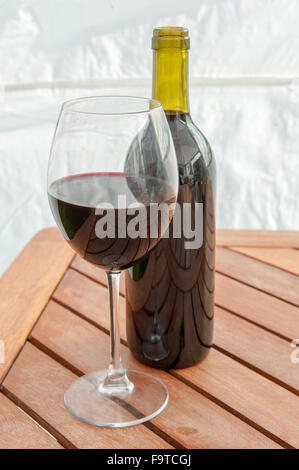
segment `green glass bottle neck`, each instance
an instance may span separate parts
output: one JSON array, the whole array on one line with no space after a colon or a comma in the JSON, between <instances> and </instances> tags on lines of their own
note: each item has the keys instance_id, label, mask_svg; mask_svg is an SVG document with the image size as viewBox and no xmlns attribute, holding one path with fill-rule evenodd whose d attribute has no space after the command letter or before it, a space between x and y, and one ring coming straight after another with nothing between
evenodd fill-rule
<instances>
[{"instance_id":1,"label":"green glass bottle neck","mask_svg":"<svg viewBox=\"0 0 299 470\"><path fill-rule=\"evenodd\" d=\"M177 48L162 48L159 50L153 50L153 72L152 93L152 97L161 102L165 111L171 111L178 114L185 113L189 113L188 65L188 50L184 50Z\"/></svg>"}]
</instances>

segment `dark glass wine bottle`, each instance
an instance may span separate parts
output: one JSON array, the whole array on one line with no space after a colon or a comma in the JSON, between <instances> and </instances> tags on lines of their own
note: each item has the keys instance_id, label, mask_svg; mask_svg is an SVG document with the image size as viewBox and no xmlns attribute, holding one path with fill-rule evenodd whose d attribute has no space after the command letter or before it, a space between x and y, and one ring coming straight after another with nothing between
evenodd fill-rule
<instances>
[{"instance_id":1,"label":"dark glass wine bottle","mask_svg":"<svg viewBox=\"0 0 299 470\"><path fill-rule=\"evenodd\" d=\"M171 237L162 239L150 253L126 272L126 315L128 344L134 356L140 361L153 367L168 368L182 368L190 366L204 359L208 353L212 343L214 308L215 231L214 203L215 199L215 163L209 143L193 122L189 110L188 77L188 52L190 40L187 29L179 27L164 27L153 30L153 97L162 103L171 130L177 157L179 172L179 190L178 201L181 206L185 202L192 202L193 216L195 203L203 203L203 213L202 224L203 242L199 249L186 249L184 235L179 238L174 238L171 225L169 232ZM150 138L149 129L144 136Z\"/></svg>"}]
</instances>

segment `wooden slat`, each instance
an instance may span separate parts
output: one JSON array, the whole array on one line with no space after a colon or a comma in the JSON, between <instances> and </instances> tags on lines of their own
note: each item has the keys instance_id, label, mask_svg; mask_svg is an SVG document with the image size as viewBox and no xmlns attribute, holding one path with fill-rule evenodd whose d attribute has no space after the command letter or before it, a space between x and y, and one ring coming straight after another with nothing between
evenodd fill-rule
<instances>
[{"instance_id":1,"label":"wooden slat","mask_svg":"<svg viewBox=\"0 0 299 470\"><path fill-rule=\"evenodd\" d=\"M221 348L278 380L286 384L295 390L299 390L299 377L297 364L292 363L290 356L292 350L289 342L282 339L268 332L261 328L216 307L215 332L215 336L214 341L215 345Z\"/></svg>"},{"instance_id":2,"label":"wooden slat","mask_svg":"<svg viewBox=\"0 0 299 470\"><path fill-rule=\"evenodd\" d=\"M0 449L49 449L62 448L58 442L33 421L28 416L6 397L0 392Z\"/></svg>"},{"instance_id":3,"label":"wooden slat","mask_svg":"<svg viewBox=\"0 0 299 470\"><path fill-rule=\"evenodd\" d=\"M77 270L107 287L107 275L103 270L96 266L89 263L83 259L76 255L71 265L72 267ZM120 280L120 293L123 297L125 294L125 279L123 273L121 273Z\"/></svg>"},{"instance_id":4,"label":"wooden slat","mask_svg":"<svg viewBox=\"0 0 299 470\"><path fill-rule=\"evenodd\" d=\"M299 306L299 278L291 273L288 273L236 252L222 247L218 247L216 255L216 270L221 273L229 276L282 299Z\"/></svg>"},{"instance_id":5,"label":"wooden slat","mask_svg":"<svg viewBox=\"0 0 299 470\"><path fill-rule=\"evenodd\" d=\"M4 274L0 282L1 311L0 316L0 339L4 342L5 350L5 362L0 364L0 383L11 365L18 352L26 340L27 336L74 255L56 228L50 228L39 232L23 250Z\"/></svg>"},{"instance_id":6,"label":"wooden slat","mask_svg":"<svg viewBox=\"0 0 299 470\"><path fill-rule=\"evenodd\" d=\"M219 447L224 448L243 448L280 447L271 440L211 401L165 372L160 370L153 370L138 363L134 359L127 348L123 346L122 351L124 362L127 366L149 371L162 379L167 385L170 395L170 400L166 409L151 422L186 447L203 448ZM32 333L31 339L54 353L80 370L85 372L106 367L109 353L109 336L56 303L50 302L41 318Z\"/></svg>"},{"instance_id":7,"label":"wooden slat","mask_svg":"<svg viewBox=\"0 0 299 470\"><path fill-rule=\"evenodd\" d=\"M266 247L276 247L299 248L299 231L265 230L240 230L218 229L216 233L216 241L218 246L243 246Z\"/></svg>"},{"instance_id":8,"label":"wooden slat","mask_svg":"<svg viewBox=\"0 0 299 470\"><path fill-rule=\"evenodd\" d=\"M63 398L66 388L77 378L74 374L27 342L21 353L3 383L6 393L10 393L17 397L33 412L44 419L51 429L53 436L57 432L75 446L81 448L107 448L111 449L120 448L170 448L169 444L144 426L138 426L120 429L102 428L91 426L76 419L65 409ZM62 338L68 331L60 331Z\"/></svg>"},{"instance_id":9,"label":"wooden slat","mask_svg":"<svg viewBox=\"0 0 299 470\"><path fill-rule=\"evenodd\" d=\"M251 321L256 323L285 337L290 340L297 338L299 330L299 308L249 286L216 272L216 283L215 298L216 304L240 315Z\"/></svg>"},{"instance_id":10,"label":"wooden slat","mask_svg":"<svg viewBox=\"0 0 299 470\"><path fill-rule=\"evenodd\" d=\"M175 371L175 374L187 380L231 407L265 429L289 444L295 448L299 448L299 414L298 397L292 393L227 356L212 348L208 356L202 363L192 367Z\"/></svg>"},{"instance_id":11,"label":"wooden slat","mask_svg":"<svg viewBox=\"0 0 299 470\"><path fill-rule=\"evenodd\" d=\"M73 270L68 270L55 292L53 298L69 306L80 313L91 321L102 326L102 327L108 331L110 330L110 321L108 313L108 293L107 288L91 280L79 273ZM125 334L125 300L122 296L120 299L120 329L123 337Z\"/></svg>"},{"instance_id":12,"label":"wooden slat","mask_svg":"<svg viewBox=\"0 0 299 470\"><path fill-rule=\"evenodd\" d=\"M283 269L299 276L299 251L294 249L288 248L269 248L241 247L228 247L233 250L251 257L269 264L278 268Z\"/></svg>"}]
</instances>

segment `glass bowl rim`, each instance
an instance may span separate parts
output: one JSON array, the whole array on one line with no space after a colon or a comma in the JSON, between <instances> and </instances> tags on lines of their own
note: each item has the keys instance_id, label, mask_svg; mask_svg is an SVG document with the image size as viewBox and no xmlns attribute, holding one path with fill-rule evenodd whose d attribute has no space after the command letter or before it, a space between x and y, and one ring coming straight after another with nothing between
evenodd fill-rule
<instances>
[{"instance_id":1,"label":"glass bowl rim","mask_svg":"<svg viewBox=\"0 0 299 470\"><path fill-rule=\"evenodd\" d=\"M145 114L149 114L158 109L163 109L162 105L159 101L152 98L148 98L144 97L128 95L96 95L90 96L76 98L68 100L63 103L61 108L62 112L69 112L88 115L110 116L117 115L126 115ZM135 100L145 104L145 109L138 110L134 111L121 111L117 112L113 111L97 112L73 108L77 105L85 102L100 101L109 101L111 100L120 101L125 100L133 102Z\"/></svg>"}]
</instances>

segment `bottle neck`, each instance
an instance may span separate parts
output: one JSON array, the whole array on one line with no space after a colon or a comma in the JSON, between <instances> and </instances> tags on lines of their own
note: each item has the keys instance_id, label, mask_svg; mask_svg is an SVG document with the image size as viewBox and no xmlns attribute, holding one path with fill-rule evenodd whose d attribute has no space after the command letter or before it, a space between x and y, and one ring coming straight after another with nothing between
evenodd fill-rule
<instances>
[{"instance_id":1,"label":"bottle neck","mask_svg":"<svg viewBox=\"0 0 299 470\"><path fill-rule=\"evenodd\" d=\"M152 94L153 98L161 102L165 111L171 111L176 114L185 113L189 113L189 94L188 71L188 50L184 50L177 48L161 48L153 51L153 71Z\"/></svg>"}]
</instances>

